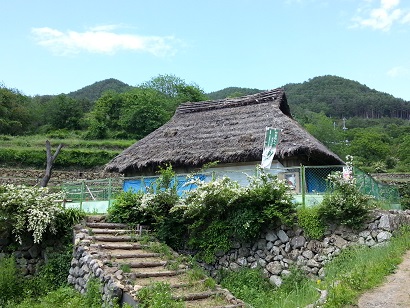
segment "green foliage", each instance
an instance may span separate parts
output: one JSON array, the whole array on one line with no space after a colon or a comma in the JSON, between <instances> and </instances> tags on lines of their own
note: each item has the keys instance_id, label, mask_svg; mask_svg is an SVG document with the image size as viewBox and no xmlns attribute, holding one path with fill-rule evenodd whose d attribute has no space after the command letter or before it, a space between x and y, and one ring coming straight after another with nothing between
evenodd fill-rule
<instances>
[{"instance_id":1,"label":"green foliage","mask_svg":"<svg viewBox=\"0 0 410 308\"><path fill-rule=\"evenodd\" d=\"M367 131L358 130L354 135L354 137L350 145L350 154L354 156L358 156L366 161L374 161L385 160L388 154L390 149L389 144L389 139L387 135L376 131L372 131L366 130Z\"/></svg>"},{"instance_id":2,"label":"green foliage","mask_svg":"<svg viewBox=\"0 0 410 308\"><path fill-rule=\"evenodd\" d=\"M294 269L291 270L291 274L287 277L283 279L283 283L280 288L273 287L265 277L260 269L252 269L244 268L237 271L226 271L222 272L222 279L220 283L223 287L228 289L238 298L242 299L249 305L253 307L265 308L276 307L286 308L303 307L313 303L318 298L318 293L315 289L314 283L306 278L306 277L301 271Z\"/></svg>"},{"instance_id":3,"label":"green foliage","mask_svg":"<svg viewBox=\"0 0 410 308\"><path fill-rule=\"evenodd\" d=\"M67 96L63 94L54 97L49 101L49 105L46 110L48 116L44 118L47 119L47 123L51 124L54 128L59 129L66 129L75 130L81 128L81 119L83 115L83 111L81 107L76 100Z\"/></svg>"},{"instance_id":4,"label":"green foliage","mask_svg":"<svg viewBox=\"0 0 410 308\"><path fill-rule=\"evenodd\" d=\"M179 199L177 192L177 183L175 180L175 173L172 169L171 164L157 171L160 175L146 193L140 192L135 193L131 190L127 192L122 192L118 194L114 203L108 210L108 219L113 222L121 222L131 224L140 224L149 225L153 231L155 231L158 238L174 248L183 248L187 231L187 227L183 216L183 212L179 211L170 212Z\"/></svg>"},{"instance_id":5,"label":"green foliage","mask_svg":"<svg viewBox=\"0 0 410 308\"><path fill-rule=\"evenodd\" d=\"M360 228L366 220L371 207L371 196L365 195L360 192L359 189L355 183L355 179L345 179L340 171L333 174L329 175L328 179L333 186L331 192L326 194L318 210L319 211L318 215L328 223L342 224L355 229Z\"/></svg>"},{"instance_id":6,"label":"green foliage","mask_svg":"<svg viewBox=\"0 0 410 308\"><path fill-rule=\"evenodd\" d=\"M14 301L18 299L21 295L21 291L20 287L22 284L22 280L18 273L14 257L0 257L0 307L3 307L9 301Z\"/></svg>"},{"instance_id":7,"label":"green foliage","mask_svg":"<svg viewBox=\"0 0 410 308\"><path fill-rule=\"evenodd\" d=\"M63 234L68 234L71 236L72 227L77 224L81 222L86 216L85 212L79 209L73 208L64 208L63 210L57 213L55 220L55 228L58 234L65 235Z\"/></svg>"},{"instance_id":8,"label":"green foliage","mask_svg":"<svg viewBox=\"0 0 410 308\"><path fill-rule=\"evenodd\" d=\"M363 291L370 289L378 285L384 280L385 276L394 272L397 265L402 261L401 257L410 247L410 238L409 227L402 229L394 235L392 239L387 245L370 248L363 246L350 248L342 251L342 253L325 266L326 278L322 287L329 291L329 295L326 303L323 307L344 307L349 305L356 304L357 298Z\"/></svg>"},{"instance_id":9,"label":"green foliage","mask_svg":"<svg viewBox=\"0 0 410 308\"><path fill-rule=\"evenodd\" d=\"M21 243L23 234L27 232L33 235L34 243L39 243L42 239L43 235L49 230L56 233L56 218L59 213L63 211L62 205L53 201L62 199L61 193L49 193L48 188L38 187L28 187L17 185L5 184L0 187L0 217L10 227L17 240Z\"/></svg>"},{"instance_id":10,"label":"green foliage","mask_svg":"<svg viewBox=\"0 0 410 308\"><path fill-rule=\"evenodd\" d=\"M38 274L38 278L41 282L42 287L54 290L57 288L67 286L67 277L69 270L71 266L72 254L73 249L71 244L66 244L61 250L48 254L48 258L46 263L40 268Z\"/></svg>"},{"instance_id":11,"label":"green foliage","mask_svg":"<svg viewBox=\"0 0 410 308\"><path fill-rule=\"evenodd\" d=\"M66 286L50 292L39 298L25 297L22 302L9 304L6 308L62 308L71 307L84 308L88 308L85 302L84 297L77 291L71 287Z\"/></svg>"},{"instance_id":12,"label":"green foliage","mask_svg":"<svg viewBox=\"0 0 410 308\"><path fill-rule=\"evenodd\" d=\"M142 289L138 292L139 306L142 308L172 308L183 307L183 303L177 301L172 298L171 289L170 285L162 282L158 282L150 285Z\"/></svg>"},{"instance_id":13,"label":"green foliage","mask_svg":"<svg viewBox=\"0 0 410 308\"><path fill-rule=\"evenodd\" d=\"M264 90L247 88L235 87L229 87L218 91L212 92L208 94L209 98L210 99L215 100L220 99L224 99L229 97L233 98L234 97L239 97L241 96L255 94L263 91Z\"/></svg>"},{"instance_id":14,"label":"green foliage","mask_svg":"<svg viewBox=\"0 0 410 308\"><path fill-rule=\"evenodd\" d=\"M410 181L406 182L399 185L398 186L400 197L401 197L400 202L402 209L410 209Z\"/></svg>"},{"instance_id":15,"label":"green foliage","mask_svg":"<svg viewBox=\"0 0 410 308\"><path fill-rule=\"evenodd\" d=\"M186 213L184 215L187 220L189 232L189 246L194 249L199 250L199 257L209 263L213 262L216 252L226 252L230 248L232 240L243 241L248 241L258 236L263 229L272 224L281 222L292 225L295 213L295 206L292 202L292 197L286 184L275 177L264 173L260 170L259 175L249 178L251 184L247 187L242 187L236 182L226 177L220 178L207 183L197 180L193 181L198 185L197 189L188 193L186 197L171 211L182 210Z\"/></svg>"},{"instance_id":16,"label":"green foliage","mask_svg":"<svg viewBox=\"0 0 410 308\"><path fill-rule=\"evenodd\" d=\"M119 128L133 138L140 139L144 137L165 123L169 118L169 117L162 105L165 99L162 94L155 90L151 89L137 88L122 95L123 106L120 112L120 117L118 122Z\"/></svg>"},{"instance_id":17,"label":"green foliage","mask_svg":"<svg viewBox=\"0 0 410 308\"><path fill-rule=\"evenodd\" d=\"M85 297L85 302L87 306L88 307L93 308L97 308L101 307L103 303L101 295L102 291L102 286L100 281L96 278L92 278L88 280L87 285L87 291Z\"/></svg>"},{"instance_id":18,"label":"green foliage","mask_svg":"<svg viewBox=\"0 0 410 308\"><path fill-rule=\"evenodd\" d=\"M303 228L306 236L312 239L321 239L324 235L326 228L320 216L319 211L319 207L305 207L298 209L297 213L298 221L298 225Z\"/></svg>"},{"instance_id":19,"label":"green foliage","mask_svg":"<svg viewBox=\"0 0 410 308\"><path fill-rule=\"evenodd\" d=\"M0 134L18 135L27 132L29 127L30 121L32 120L32 116L29 110L29 99L18 91L14 89L9 89L0 83Z\"/></svg>"},{"instance_id":20,"label":"green foliage","mask_svg":"<svg viewBox=\"0 0 410 308\"><path fill-rule=\"evenodd\" d=\"M288 101L290 105L303 105L303 109L317 112L324 111L328 117L343 119L341 118L345 117L379 118L384 117L400 117L407 119L410 111L410 105L405 101L401 99L395 98L391 95L373 90L358 82L335 76L326 75L310 79L304 83L294 84L289 84L284 86ZM327 106L326 110L316 106Z\"/></svg>"},{"instance_id":21,"label":"green foliage","mask_svg":"<svg viewBox=\"0 0 410 308\"><path fill-rule=\"evenodd\" d=\"M68 93L68 96L77 100L84 100L84 99L89 101L94 102L103 95L106 91L113 91L117 93L123 93L129 91L134 88L125 83L113 78L109 78L101 81L96 82L90 85L84 87L76 91Z\"/></svg>"},{"instance_id":22,"label":"green foliage","mask_svg":"<svg viewBox=\"0 0 410 308\"><path fill-rule=\"evenodd\" d=\"M144 211L141 206L142 199L143 193L139 192L136 193L131 190L125 192L120 192L115 196L115 200L112 205L108 209L108 215L107 219L112 222L124 223L135 224L140 224L145 223L147 219Z\"/></svg>"}]
</instances>

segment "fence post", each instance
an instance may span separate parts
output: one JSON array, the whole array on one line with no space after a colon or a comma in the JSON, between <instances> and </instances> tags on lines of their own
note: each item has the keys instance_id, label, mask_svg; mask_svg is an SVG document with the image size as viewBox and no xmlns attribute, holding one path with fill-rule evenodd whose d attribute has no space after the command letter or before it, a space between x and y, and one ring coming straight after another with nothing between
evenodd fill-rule
<instances>
[{"instance_id":1,"label":"fence post","mask_svg":"<svg viewBox=\"0 0 410 308\"><path fill-rule=\"evenodd\" d=\"M84 188L85 184L83 179L81 182L81 187L80 202L80 210L82 210L82 205L84 194Z\"/></svg>"},{"instance_id":2,"label":"fence post","mask_svg":"<svg viewBox=\"0 0 410 308\"><path fill-rule=\"evenodd\" d=\"M306 195L305 176L305 166L301 164L301 189L302 199L302 203L303 209L306 205L305 196Z\"/></svg>"},{"instance_id":3,"label":"fence post","mask_svg":"<svg viewBox=\"0 0 410 308\"><path fill-rule=\"evenodd\" d=\"M111 203L112 186L112 178L109 178L109 182L108 193L108 208L110 207Z\"/></svg>"}]
</instances>

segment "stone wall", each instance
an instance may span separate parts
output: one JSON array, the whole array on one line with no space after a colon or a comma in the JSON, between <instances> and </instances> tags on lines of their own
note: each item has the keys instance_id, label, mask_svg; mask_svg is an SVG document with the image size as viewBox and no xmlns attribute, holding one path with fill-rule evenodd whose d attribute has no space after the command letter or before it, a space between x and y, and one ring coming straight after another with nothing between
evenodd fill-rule
<instances>
[{"instance_id":1,"label":"stone wall","mask_svg":"<svg viewBox=\"0 0 410 308\"><path fill-rule=\"evenodd\" d=\"M103 266L111 262L105 259L98 253L92 253L89 251L92 244L88 237L89 230L81 225L77 225L74 229L74 250L68 277L68 283L74 286L74 288L83 294L87 292L87 284L90 278L96 278L102 284L102 299L104 303L111 303L116 300L118 301L123 300L125 294L123 291L124 287L121 283L124 278L122 270L114 267L104 270Z\"/></svg>"},{"instance_id":2,"label":"stone wall","mask_svg":"<svg viewBox=\"0 0 410 308\"><path fill-rule=\"evenodd\" d=\"M23 276L29 277L35 274L38 270L40 266L47 262L48 256L52 253L56 252L61 246L60 241L52 236L47 237L39 244L33 242L32 236L28 235L22 237L22 244L12 241L12 234L8 231L0 232L0 258L7 256L13 255L16 260L17 266Z\"/></svg>"},{"instance_id":3,"label":"stone wall","mask_svg":"<svg viewBox=\"0 0 410 308\"><path fill-rule=\"evenodd\" d=\"M392 210L388 211L374 211L362 230L354 231L342 226L334 227L326 233L323 240L312 240L306 237L302 229L298 227L289 228L284 226L275 230L270 230L262 234L259 240L253 243L236 243L226 255L219 255L216 263L212 265L202 264L204 268L210 272L212 276L216 276L218 270L223 269L235 270L241 267L256 268L262 268L265 275L269 278L271 283L278 286L282 283L282 277L289 274L291 266L295 265L310 275L324 276L324 264L340 253L342 249L352 245L366 245L370 247L385 244L391 237L393 231L405 224L410 224L410 210L405 211Z\"/></svg>"},{"instance_id":4,"label":"stone wall","mask_svg":"<svg viewBox=\"0 0 410 308\"><path fill-rule=\"evenodd\" d=\"M44 175L45 170L27 169L16 169L0 168L0 184L21 184L31 186L38 184ZM117 173L107 173L103 171L69 171L53 170L51 178L49 182L49 186L54 186L59 185L65 182L74 181L81 179L90 180L99 179L120 177L121 175Z\"/></svg>"}]
</instances>

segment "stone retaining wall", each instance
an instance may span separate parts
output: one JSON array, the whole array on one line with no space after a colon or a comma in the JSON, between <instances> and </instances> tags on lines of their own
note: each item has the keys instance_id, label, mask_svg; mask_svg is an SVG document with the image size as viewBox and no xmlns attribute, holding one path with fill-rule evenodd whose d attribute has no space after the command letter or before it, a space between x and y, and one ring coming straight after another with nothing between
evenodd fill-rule
<instances>
[{"instance_id":1,"label":"stone retaining wall","mask_svg":"<svg viewBox=\"0 0 410 308\"><path fill-rule=\"evenodd\" d=\"M0 168L0 184L21 184L31 186L38 184L44 175L45 170L27 169L16 169ZM59 185L65 182L80 180L80 179L89 180L120 177L121 175L117 173L107 173L103 171L69 171L53 170L51 178L49 182L49 186L54 186Z\"/></svg>"},{"instance_id":2,"label":"stone retaining wall","mask_svg":"<svg viewBox=\"0 0 410 308\"><path fill-rule=\"evenodd\" d=\"M391 210L389 211L375 211L362 230L356 232L343 226L335 227L328 231L323 240L312 240L306 237L302 229L298 227L290 228L283 226L281 228L263 233L258 241L246 244L236 243L227 254L220 256L215 264L203 264L201 265L215 277L219 269L227 269L234 270L241 267L256 268L262 268L265 275L269 278L271 283L278 286L282 284L282 277L290 274L290 269L294 264L310 275L325 276L323 265L340 253L342 249L352 245L366 245L370 247L384 244L390 239L393 231L405 224L410 224L410 210L405 211Z\"/></svg>"},{"instance_id":3,"label":"stone retaining wall","mask_svg":"<svg viewBox=\"0 0 410 308\"><path fill-rule=\"evenodd\" d=\"M74 286L74 288L83 294L87 292L87 284L90 278L94 278L101 282L102 288L102 299L104 303L112 303L114 301L121 301L126 293L123 293L124 285L120 283L124 280L123 271L117 268L113 267L108 270L104 270L103 266L110 263L110 260L104 258L104 254L96 252L92 253L89 251L92 244L88 237L88 229L81 225L77 225L74 229L74 250L68 277L68 283Z\"/></svg>"},{"instance_id":4,"label":"stone retaining wall","mask_svg":"<svg viewBox=\"0 0 410 308\"><path fill-rule=\"evenodd\" d=\"M11 240L12 236L9 231L0 232L0 258L7 256L13 255L16 261L17 266L21 274L27 278L37 273L40 266L47 262L48 256L52 253L56 252L61 246L59 239L56 239L51 236L47 238L47 237L39 244L35 244L33 241L32 236L28 235L22 237L22 244L15 243Z\"/></svg>"}]
</instances>

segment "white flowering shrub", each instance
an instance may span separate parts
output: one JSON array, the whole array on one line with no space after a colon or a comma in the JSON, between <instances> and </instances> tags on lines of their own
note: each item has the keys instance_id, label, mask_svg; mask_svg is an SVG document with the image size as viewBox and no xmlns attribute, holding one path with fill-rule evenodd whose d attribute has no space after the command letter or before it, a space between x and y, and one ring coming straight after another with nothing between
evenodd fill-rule
<instances>
[{"instance_id":1,"label":"white flowering shrub","mask_svg":"<svg viewBox=\"0 0 410 308\"><path fill-rule=\"evenodd\" d=\"M324 197L319 209L319 216L326 222L346 225L352 228L360 228L367 218L372 205L373 197L365 194L361 193L356 184L356 179L352 176L347 176L341 172L334 172L328 176L331 189ZM353 168L353 156L347 156L347 168Z\"/></svg>"},{"instance_id":2,"label":"white flowering shrub","mask_svg":"<svg viewBox=\"0 0 410 308\"><path fill-rule=\"evenodd\" d=\"M230 250L232 240L247 241L257 237L264 228L271 224L280 222L292 225L296 210L288 185L276 177L259 170L259 176L249 177L250 186L242 187L239 183L226 177L219 178L207 183L195 179L196 189L187 193L187 197L180 202L172 211L184 211L184 216L188 225L189 235L189 244L191 248L198 250L200 258L209 263L213 262L216 252Z\"/></svg>"},{"instance_id":3,"label":"white flowering shrub","mask_svg":"<svg viewBox=\"0 0 410 308\"><path fill-rule=\"evenodd\" d=\"M60 203L56 203L55 200L61 200L63 197L62 193L50 193L48 188L38 187L29 187L18 185L7 184L0 186L0 218L4 224L11 228L18 242L22 243L22 237L23 233L27 232L32 234L35 243L39 243L47 230L55 232L55 222L57 215L63 211L63 207Z\"/></svg>"}]
</instances>

